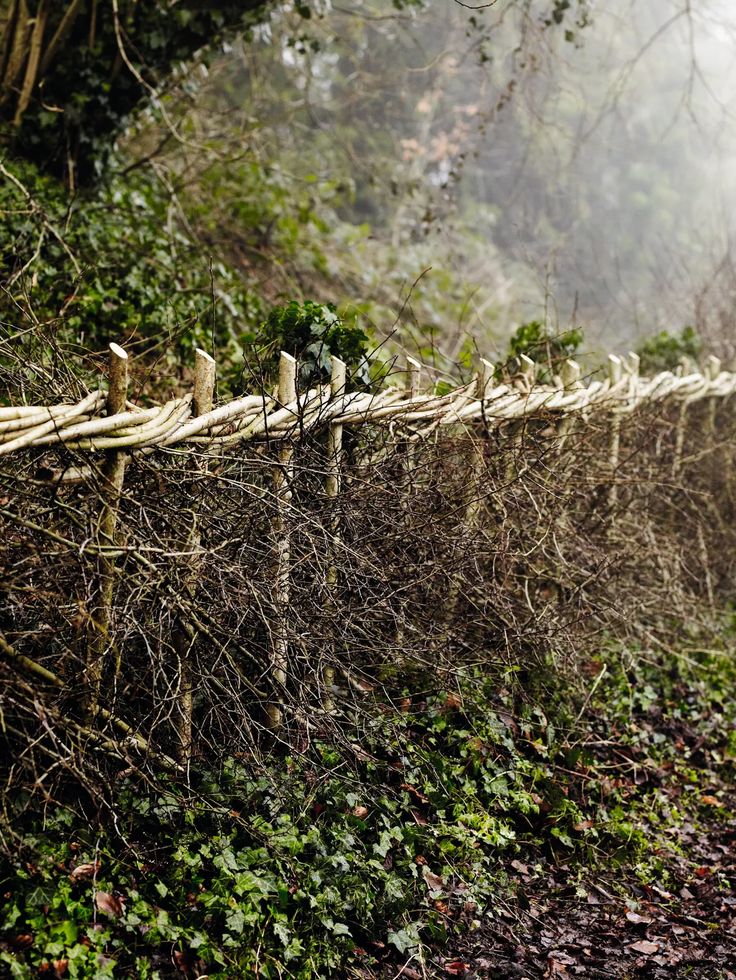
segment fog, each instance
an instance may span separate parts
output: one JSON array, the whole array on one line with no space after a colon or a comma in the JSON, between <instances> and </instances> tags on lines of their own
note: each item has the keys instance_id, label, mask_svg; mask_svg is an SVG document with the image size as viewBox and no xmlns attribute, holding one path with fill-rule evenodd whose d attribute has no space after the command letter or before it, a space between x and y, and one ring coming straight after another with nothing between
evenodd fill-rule
<instances>
[{"instance_id":1,"label":"fog","mask_svg":"<svg viewBox=\"0 0 736 980\"><path fill-rule=\"evenodd\" d=\"M733 299L730 248L736 199L736 13L727 0L599 0L590 6L589 23L577 24L572 12L561 26L546 24L549 2L535 0L530 6L509 0L473 12L452 0L432 0L397 11L389 0L325 6L321 16L303 22L283 8L240 49L229 54L218 82L222 117L237 118L244 140L296 182L312 181L327 219L343 223L331 264L339 289L374 291L386 309L420 304L417 327L434 317L445 324L442 341L453 347L463 331L498 341L519 323L543 317L553 330L579 323L593 348L618 349L656 331L695 322L707 332ZM341 239L361 258L358 274L338 252ZM359 245L344 228L367 229Z\"/></svg>"}]
</instances>

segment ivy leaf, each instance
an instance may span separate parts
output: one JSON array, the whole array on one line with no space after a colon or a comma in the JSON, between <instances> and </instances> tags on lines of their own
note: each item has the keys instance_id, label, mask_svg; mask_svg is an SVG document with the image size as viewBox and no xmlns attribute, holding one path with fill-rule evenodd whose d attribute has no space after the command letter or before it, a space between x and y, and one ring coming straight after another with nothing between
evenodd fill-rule
<instances>
[{"instance_id":1,"label":"ivy leaf","mask_svg":"<svg viewBox=\"0 0 736 980\"><path fill-rule=\"evenodd\" d=\"M226 914L226 927L231 933L238 934L242 934L245 924L245 918L243 910L238 908Z\"/></svg>"}]
</instances>

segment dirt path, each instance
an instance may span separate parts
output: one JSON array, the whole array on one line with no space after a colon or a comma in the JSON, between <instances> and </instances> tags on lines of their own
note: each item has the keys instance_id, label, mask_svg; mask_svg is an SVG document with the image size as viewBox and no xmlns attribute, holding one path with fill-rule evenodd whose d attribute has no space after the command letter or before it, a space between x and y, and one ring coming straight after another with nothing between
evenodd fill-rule
<instances>
[{"instance_id":1,"label":"dirt path","mask_svg":"<svg viewBox=\"0 0 736 980\"><path fill-rule=\"evenodd\" d=\"M515 900L503 904L480 930L468 937L431 966L435 976L457 976L511 980L583 977L592 980L674 980L736 980L736 821L715 819L698 830L686 820L677 830L674 844L682 853L663 859L661 882L639 881L631 870L618 874L614 868L593 880L580 880L568 868L537 862L534 867L514 862L518 888Z\"/></svg>"}]
</instances>

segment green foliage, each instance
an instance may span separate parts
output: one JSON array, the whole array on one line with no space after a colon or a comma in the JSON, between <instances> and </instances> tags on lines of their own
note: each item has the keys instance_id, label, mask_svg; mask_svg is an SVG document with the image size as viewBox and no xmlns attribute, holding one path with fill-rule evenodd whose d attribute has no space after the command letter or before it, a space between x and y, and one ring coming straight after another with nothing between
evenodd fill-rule
<instances>
[{"instance_id":1,"label":"green foliage","mask_svg":"<svg viewBox=\"0 0 736 980\"><path fill-rule=\"evenodd\" d=\"M134 109L165 84L172 73L198 56L214 53L224 37L253 25L257 13L266 6L264 0L220 0L206 4L193 0L182 0L174 5L157 0L118 0L119 20L117 26L110 6L98 11L98 3L65 1L51 4L42 49L42 67L30 105L24 110L20 126L12 124L17 110L16 98L4 98L0 115L5 139L16 155L58 175L73 161L77 181L86 183L99 173L117 135L121 132ZM51 51L51 40L63 22L66 31L61 44ZM121 45L125 46L126 65L121 62Z\"/></svg>"},{"instance_id":2,"label":"green foliage","mask_svg":"<svg viewBox=\"0 0 736 980\"><path fill-rule=\"evenodd\" d=\"M68 960L69 977L160 977L170 975L171 961L218 978L245 976L312 978L343 975L350 960L370 966L378 943L402 957L476 923L479 912L509 884L504 867L516 854L531 862L539 851L563 862L634 862L641 880L662 883L662 854L672 847L663 813L671 826L712 804L717 771L733 771L733 668L729 657L712 654L661 663L612 646L583 668L578 685L547 677L544 710L510 673L502 677L466 677L455 691L422 697L406 695L395 709L373 703L362 724L341 746L317 740L310 750L258 769L232 759L218 772L194 771L188 793L161 780L156 788L132 775L117 783L114 821L58 808L30 821L22 798L9 808L14 846L1 865L0 960L13 976L24 977L56 960ZM667 808L667 786L672 786L677 806ZM600 679L591 698L587 677Z\"/></svg>"},{"instance_id":3,"label":"green foliage","mask_svg":"<svg viewBox=\"0 0 736 980\"><path fill-rule=\"evenodd\" d=\"M27 193L8 181L0 185L0 267L7 286L0 299L0 311L6 331L19 334L33 323L39 325L26 340L36 346L27 353L43 364L55 348L102 350L109 341L125 342L140 351L147 350L166 361L169 373L190 359L195 344L217 352L218 359L236 358L240 335L264 314L259 299L229 266L203 252L202 247L171 220L169 191L148 172L141 170L111 179L95 192L69 203L62 188L53 179L41 176L30 166L12 168Z\"/></svg>"},{"instance_id":4,"label":"green foliage","mask_svg":"<svg viewBox=\"0 0 736 980\"><path fill-rule=\"evenodd\" d=\"M347 958L368 959L365 948L375 937L403 954L424 942L440 940L463 910L472 915L473 903L489 897L497 853L513 845L515 812L528 813L538 809L524 785L525 763L508 765L509 736L505 726L493 712L469 722L449 699L438 696L411 713L377 714L361 740L362 763L328 744L317 744L312 758L291 758L258 776L233 761L219 774L200 773L197 795L182 802L175 790L152 792L131 780L117 800L119 830L90 831L82 820L61 809L46 825L29 828L17 858L6 864L0 883L7 896L0 925L6 944L0 960L18 971L60 958L68 959L70 975L157 976L156 967L173 949L182 962L200 962L211 977L247 976L259 969L261 976L323 977L334 974ZM32 936L32 944L24 952L12 947L17 936Z\"/></svg>"},{"instance_id":5,"label":"green foliage","mask_svg":"<svg viewBox=\"0 0 736 980\"><path fill-rule=\"evenodd\" d=\"M702 341L692 326L685 326L679 334L663 331L643 343L637 350L640 360L640 366L643 373L651 374L667 370L674 370L679 364L681 358L686 357L696 361L702 351Z\"/></svg>"},{"instance_id":6,"label":"green foliage","mask_svg":"<svg viewBox=\"0 0 736 980\"><path fill-rule=\"evenodd\" d=\"M519 326L509 341L508 356L515 368L522 353L542 367L541 377L553 373L558 363L575 356L583 341L583 332L577 327L554 335L541 321L535 320Z\"/></svg>"},{"instance_id":7,"label":"green foliage","mask_svg":"<svg viewBox=\"0 0 736 980\"><path fill-rule=\"evenodd\" d=\"M353 323L347 322L339 316L334 305L292 301L287 305L274 308L254 338L261 349L261 367L266 377L272 380L278 376L279 351L287 351L299 361L299 384L303 390L330 380L331 356L337 356L347 364L351 389L370 385L370 367L367 335Z\"/></svg>"}]
</instances>

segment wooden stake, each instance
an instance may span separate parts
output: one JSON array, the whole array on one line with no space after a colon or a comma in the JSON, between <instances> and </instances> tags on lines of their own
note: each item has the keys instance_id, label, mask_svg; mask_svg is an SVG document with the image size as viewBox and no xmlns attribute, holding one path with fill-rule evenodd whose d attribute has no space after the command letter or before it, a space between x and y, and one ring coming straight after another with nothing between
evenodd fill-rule
<instances>
[{"instance_id":1,"label":"wooden stake","mask_svg":"<svg viewBox=\"0 0 736 980\"><path fill-rule=\"evenodd\" d=\"M420 390L422 367L421 363L411 356L406 356L406 363L407 385L407 394L410 399L414 399Z\"/></svg>"},{"instance_id":2,"label":"wooden stake","mask_svg":"<svg viewBox=\"0 0 736 980\"><path fill-rule=\"evenodd\" d=\"M466 505L465 521L468 526L475 526L483 506L484 495L481 490L484 484L483 477L485 470L485 450L487 431L486 425L481 435L476 437L470 460L469 496ZM496 367L488 360L481 358L476 376L475 391L476 398L484 403L492 387Z\"/></svg>"},{"instance_id":3,"label":"wooden stake","mask_svg":"<svg viewBox=\"0 0 736 980\"><path fill-rule=\"evenodd\" d=\"M103 675L103 661L108 648L114 588L116 579L116 558L101 552L98 558L97 595L93 602L90 617L91 634L88 642L86 676L88 687L88 701L90 713L97 713ZM124 451L108 450L101 470L102 480L102 506L98 527L98 544L110 546L115 543L119 504L124 481L126 458ZM128 354L119 346L112 342L109 346L109 387L106 406L108 417L125 412L128 386ZM120 671L120 654L116 653L115 677Z\"/></svg>"},{"instance_id":4,"label":"wooden stake","mask_svg":"<svg viewBox=\"0 0 736 980\"><path fill-rule=\"evenodd\" d=\"M507 428L509 434L508 453L505 471L505 477L508 484L512 483L518 474L519 470L518 461L522 447L526 422L522 421L508 423ZM513 381L514 386L524 394L528 394L535 384L537 367L536 363L524 353L519 356L519 370Z\"/></svg>"},{"instance_id":5,"label":"wooden stake","mask_svg":"<svg viewBox=\"0 0 736 980\"><path fill-rule=\"evenodd\" d=\"M609 455L608 460L610 484L608 496L609 510L614 511L618 501L618 488L616 483L620 454L620 439L621 417L614 402L611 408L611 420L609 444ZM623 376L623 363L617 355L613 354L608 357L608 370L609 380L612 387L619 383Z\"/></svg>"},{"instance_id":6,"label":"wooden stake","mask_svg":"<svg viewBox=\"0 0 736 980\"><path fill-rule=\"evenodd\" d=\"M565 389L570 391L575 390L582 386L581 375L581 368L578 362L571 359L565 361L561 367L560 376ZM567 441L574 424L574 419L570 416L565 416L560 422L558 426L558 455L561 455L564 450Z\"/></svg>"},{"instance_id":7,"label":"wooden stake","mask_svg":"<svg viewBox=\"0 0 736 980\"><path fill-rule=\"evenodd\" d=\"M328 499L335 502L340 492L343 432L343 424L333 423L328 427L327 442L327 469L325 483L325 491ZM328 603L333 612L336 608L336 590L338 579L337 560L340 544L339 516L333 506L332 514L327 518L330 530L329 549L329 562L326 581L328 594ZM343 396L346 386L346 363L332 355L331 360L331 398L336 399ZM328 663L323 670L323 707L326 712L331 712L335 707L330 691L334 683L334 666ZM338 652L333 650L333 657Z\"/></svg>"},{"instance_id":8,"label":"wooden stake","mask_svg":"<svg viewBox=\"0 0 736 980\"><path fill-rule=\"evenodd\" d=\"M267 709L269 727L274 730L280 728L282 721L281 703L285 692L288 664L288 640L287 615L290 597L290 560L291 554L288 518L292 497L293 463L293 446L285 439L279 451L278 464L273 471L276 512L273 522L273 529L277 555L275 572L274 595L278 618L273 634L272 657L271 669L274 701ZM282 351L280 357L278 399L282 406L292 404L297 399L296 386L297 362L291 355Z\"/></svg>"},{"instance_id":9,"label":"wooden stake","mask_svg":"<svg viewBox=\"0 0 736 980\"><path fill-rule=\"evenodd\" d=\"M193 730L193 688L191 650L197 633L186 628L186 623L179 621L175 630L173 642L179 660L178 669L179 673L178 696L174 719L178 740L178 757L181 764L186 765L191 757ZM195 351L195 363L192 408L193 417L208 414L213 409L216 372L216 361L206 352L198 347ZM201 532L198 524L195 504L192 510L192 523L184 548L192 554L184 581L185 590L191 595L196 589L200 562ZM203 459L194 457L189 464L196 475L207 471L207 463Z\"/></svg>"},{"instance_id":10,"label":"wooden stake","mask_svg":"<svg viewBox=\"0 0 736 980\"><path fill-rule=\"evenodd\" d=\"M715 449L716 437L717 397L708 397L707 430L712 449ZM718 378L721 372L721 363L720 359L714 356L709 356L707 360L704 373L707 378L712 381Z\"/></svg>"},{"instance_id":11,"label":"wooden stake","mask_svg":"<svg viewBox=\"0 0 736 980\"><path fill-rule=\"evenodd\" d=\"M485 482L484 478L486 469L485 448L487 440L487 430L484 426L483 432L475 438L468 463L468 474L467 493L465 505L465 530L470 531L476 528L479 524L486 498L484 491ZM460 575L453 573L442 619L443 625L440 635L440 641L445 644L449 638L452 622L456 618L461 597L462 580ZM485 401L492 386L496 367L488 360L480 359L475 382L475 396L480 400Z\"/></svg>"},{"instance_id":12,"label":"wooden stake","mask_svg":"<svg viewBox=\"0 0 736 980\"><path fill-rule=\"evenodd\" d=\"M675 445L672 466L672 477L675 478L680 474L682 463L682 458L684 447L684 443L687 425L688 401L682 401L676 425L675 440Z\"/></svg>"},{"instance_id":13,"label":"wooden stake","mask_svg":"<svg viewBox=\"0 0 736 980\"><path fill-rule=\"evenodd\" d=\"M413 400L420 391L422 366L417 360L409 356L406 357L407 391L408 398ZM407 440L404 446L405 465L407 477L407 482L410 486L412 475L415 469L416 461L416 447L414 443Z\"/></svg>"}]
</instances>

